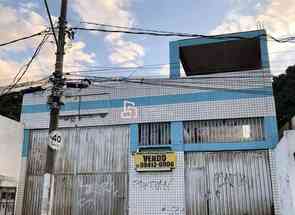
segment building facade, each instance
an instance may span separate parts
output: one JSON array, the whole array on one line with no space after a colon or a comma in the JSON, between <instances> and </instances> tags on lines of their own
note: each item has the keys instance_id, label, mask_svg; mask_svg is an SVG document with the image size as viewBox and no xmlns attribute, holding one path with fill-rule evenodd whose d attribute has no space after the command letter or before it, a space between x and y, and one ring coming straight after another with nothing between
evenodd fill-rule
<instances>
[{"instance_id":1,"label":"building facade","mask_svg":"<svg viewBox=\"0 0 295 215\"><path fill-rule=\"evenodd\" d=\"M295 176L294 172L295 152L294 142L295 138L295 130L285 130L284 134L278 145L274 151L274 156L276 163L277 171L276 175L277 175L278 186L279 190L280 202L281 214L291 215L294 214L295 208Z\"/></svg>"},{"instance_id":2,"label":"building facade","mask_svg":"<svg viewBox=\"0 0 295 215\"><path fill-rule=\"evenodd\" d=\"M20 123L0 115L0 178L0 215L13 215L14 213L15 202L16 190L19 178L19 175L21 167L21 151L23 135L23 125Z\"/></svg>"},{"instance_id":3,"label":"building facade","mask_svg":"<svg viewBox=\"0 0 295 215\"><path fill-rule=\"evenodd\" d=\"M59 129L64 139L63 145L58 152L54 171L55 179L53 207L52 214L113 214L148 215L177 214L186 215L256 214L263 215L280 214L280 203L275 175L276 171L272 153L278 143L275 110L265 35L265 31L254 31L209 38L181 40L170 43L170 79L125 80L119 81L110 80L94 83L87 89L65 89L64 107L61 112ZM25 126L22 160L22 182L20 186L18 214L41 214L42 206L45 166L48 137L49 111L47 104L47 91L25 95L22 111L22 120ZM182 65L187 77L181 78ZM213 61L197 60L205 57ZM234 54L227 57L228 51ZM224 59L218 62L218 56Z\"/></svg>"}]
</instances>

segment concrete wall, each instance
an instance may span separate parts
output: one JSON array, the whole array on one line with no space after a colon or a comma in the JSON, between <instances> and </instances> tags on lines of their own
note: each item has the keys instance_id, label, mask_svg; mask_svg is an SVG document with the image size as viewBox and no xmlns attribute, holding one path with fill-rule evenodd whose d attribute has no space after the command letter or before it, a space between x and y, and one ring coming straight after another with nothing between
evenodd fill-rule
<instances>
[{"instance_id":1,"label":"concrete wall","mask_svg":"<svg viewBox=\"0 0 295 215\"><path fill-rule=\"evenodd\" d=\"M277 168L276 174L278 185L280 200L280 204L281 214L287 215L291 215L295 214L295 155L294 157L295 150L295 130L289 130L285 132L283 138L282 138L274 151L275 162L276 164L276 170Z\"/></svg>"},{"instance_id":2,"label":"concrete wall","mask_svg":"<svg viewBox=\"0 0 295 215\"><path fill-rule=\"evenodd\" d=\"M11 186L16 187L18 180L20 171L21 161L21 149L23 137L23 125L20 123L2 116L0 116L0 186Z\"/></svg>"}]
</instances>

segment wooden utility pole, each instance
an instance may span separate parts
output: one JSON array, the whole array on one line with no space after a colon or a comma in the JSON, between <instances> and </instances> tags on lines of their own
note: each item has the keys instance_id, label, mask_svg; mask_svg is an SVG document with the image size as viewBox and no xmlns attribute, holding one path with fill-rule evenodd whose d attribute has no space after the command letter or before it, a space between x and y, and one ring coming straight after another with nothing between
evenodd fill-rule
<instances>
[{"instance_id":1,"label":"wooden utility pole","mask_svg":"<svg viewBox=\"0 0 295 215\"><path fill-rule=\"evenodd\" d=\"M58 41L57 46L56 57L55 70L51 79L53 86L51 91L51 95L48 98L48 103L50 107L49 135L58 128L59 114L62 103L61 99L63 92L64 82L63 73L64 51L66 35L66 24L67 8L68 0L61 0L61 7L59 20L58 33ZM51 214L52 210L54 194L54 166L56 155L56 150L48 145L47 148L46 173L50 173L45 175L44 181L49 181L49 187L45 188L44 192L46 192L48 197L47 202L45 199L46 209L46 214L49 215Z\"/></svg>"},{"instance_id":2,"label":"wooden utility pole","mask_svg":"<svg viewBox=\"0 0 295 215\"><path fill-rule=\"evenodd\" d=\"M51 94L48 99L48 103L51 109L50 114L49 133L50 133L58 128L59 115L60 109L62 105L61 99L63 92L64 81L63 74L64 49L65 44L66 32L66 26L67 4L68 0L62 0L61 9L59 20L58 42L57 47L56 57L55 70L51 79L53 86L51 92ZM52 148L48 146L47 158L46 165L46 170L48 173L52 173L54 164L55 152Z\"/></svg>"}]
</instances>

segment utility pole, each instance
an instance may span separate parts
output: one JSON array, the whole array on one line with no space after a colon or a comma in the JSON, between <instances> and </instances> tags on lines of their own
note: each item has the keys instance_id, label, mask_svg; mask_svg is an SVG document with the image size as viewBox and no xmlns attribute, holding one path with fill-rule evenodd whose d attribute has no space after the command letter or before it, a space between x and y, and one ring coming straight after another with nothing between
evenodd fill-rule
<instances>
[{"instance_id":1,"label":"utility pole","mask_svg":"<svg viewBox=\"0 0 295 215\"><path fill-rule=\"evenodd\" d=\"M50 107L50 115L49 130L49 134L58 129L59 114L62 103L61 99L63 92L64 83L63 72L64 50L66 34L66 24L67 8L68 0L61 0L61 5L58 30L58 41L56 55L55 72L54 70L53 77L49 80L53 83L53 87L51 91L51 95L48 98L48 103ZM47 176L47 183L49 181L49 186L45 188L49 190L44 190L47 201L44 202L46 210L46 214L50 215L52 210L52 206L54 195L54 166L56 155L56 150L52 148L48 144L47 148L46 169L46 173L50 173L45 175L44 182Z\"/></svg>"}]
</instances>

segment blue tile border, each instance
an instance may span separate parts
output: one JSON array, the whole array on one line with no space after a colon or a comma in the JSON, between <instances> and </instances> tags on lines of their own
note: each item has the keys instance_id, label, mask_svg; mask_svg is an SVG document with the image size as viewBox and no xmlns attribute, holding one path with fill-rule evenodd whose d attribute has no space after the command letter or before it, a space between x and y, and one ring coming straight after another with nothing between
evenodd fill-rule
<instances>
[{"instance_id":1,"label":"blue tile border","mask_svg":"<svg viewBox=\"0 0 295 215\"><path fill-rule=\"evenodd\" d=\"M24 129L23 137L22 150L22 157L28 157L29 148L30 136L30 130L28 129Z\"/></svg>"},{"instance_id":2,"label":"blue tile border","mask_svg":"<svg viewBox=\"0 0 295 215\"><path fill-rule=\"evenodd\" d=\"M138 148L138 138L139 128L138 124L131 124L129 125L130 131L130 151L132 152L136 152Z\"/></svg>"},{"instance_id":3,"label":"blue tile border","mask_svg":"<svg viewBox=\"0 0 295 215\"><path fill-rule=\"evenodd\" d=\"M177 121L175 122L171 122L171 143L173 146L182 145L183 143L183 122L181 121Z\"/></svg>"},{"instance_id":4,"label":"blue tile border","mask_svg":"<svg viewBox=\"0 0 295 215\"><path fill-rule=\"evenodd\" d=\"M254 98L258 98L263 97L272 96L272 87L265 87L263 88L255 88L239 90L224 90L221 94L220 90L216 91L212 91L193 93L170 95L153 96L133 97L123 99L103 100L85 101L80 104L80 109L92 109L115 108L119 108L123 107L124 100L127 100L131 102L134 102L136 106L149 106L162 105L182 103L188 103L208 101L216 101L225 100ZM33 105L23 105L22 109L22 113L42 113L49 112L50 110L47 104L37 104ZM62 111L71 111L78 110L79 106L79 102L68 102L62 107Z\"/></svg>"},{"instance_id":5,"label":"blue tile border","mask_svg":"<svg viewBox=\"0 0 295 215\"><path fill-rule=\"evenodd\" d=\"M172 79L176 79L180 77L180 56L179 51L180 47L190 46L195 45L201 45L205 44L218 43L228 41L239 40L239 38L228 38L226 37L233 36L248 38L252 38L261 35L266 35L266 31L264 30L255 30L257 31L242 32L230 34L222 35L217 35L221 37L224 36L225 38L218 39L202 38L196 38L188 39L173 41L169 43L169 47L170 69L170 78ZM260 52L261 58L262 68L269 68L269 58L267 45L267 41L265 36L261 36L263 37L260 37Z\"/></svg>"}]
</instances>

